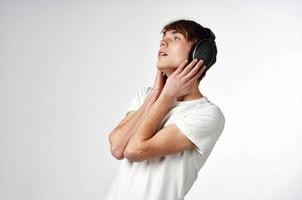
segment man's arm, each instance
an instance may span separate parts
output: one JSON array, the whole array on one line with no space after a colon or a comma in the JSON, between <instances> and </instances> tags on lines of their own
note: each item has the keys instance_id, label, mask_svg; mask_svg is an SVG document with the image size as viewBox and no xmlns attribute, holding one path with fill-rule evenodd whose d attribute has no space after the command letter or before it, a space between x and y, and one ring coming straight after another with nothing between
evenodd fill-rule
<instances>
[{"instance_id":1,"label":"man's arm","mask_svg":"<svg viewBox=\"0 0 302 200\"><path fill-rule=\"evenodd\" d=\"M203 62L201 59L197 64L198 59L194 59L188 66L186 59L169 77L166 81L158 99L156 101L151 107L149 111L139 124L133 136L128 143L126 149L125 147L124 155L128 160L135 161L141 161L155 157L162 156L183 151L188 149L192 149L195 145L191 141L185 134L174 125L170 125L157 132L158 127L163 118L170 109L178 97L188 94L193 86L197 84L197 80L207 67L200 68ZM158 85L162 86L162 81L158 81Z\"/></svg>"},{"instance_id":2,"label":"man's arm","mask_svg":"<svg viewBox=\"0 0 302 200\"><path fill-rule=\"evenodd\" d=\"M134 134L135 133L139 123L142 121L144 115L147 113L151 106L154 102L157 96L152 93L150 93L146 98L146 99L143 104L135 113L130 116L128 116L122 120L116 128L110 133L109 138L111 152L114 157L120 160L124 158L124 157L123 153L127 144L130 139Z\"/></svg>"},{"instance_id":3,"label":"man's arm","mask_svg":"<svg viewBox=\"0 0 302 200\"><path fill-rule=\"evenodd\" d=\"M130 160L135 161L143 158L138 158L148 150L146 148L150 140L154 135L159 127L160 123L164 117L171 108L176 99L172 97L166 96L165 94L161 94L157 100L151 102L151 106L145 114L137 125L137 127L133 136L129 141L126 148L124 152L124 157ZM185 149L193 147L193 144L188 140L186 140L186 144ZM169 128L170 131L174 132L179 131L175 126L174 129ZM185 139L184 134L183 137L178 137L181 139Z\"/></svg>"},{"instance_id":4,"label":"man's arm","mask_svg":"<svg viewBox=\"0 0 302 200\"><path fill-rule=\"evenodd\" d=\"M140 161L149 160L153 158L164 156L176 153L195 148L197 146L192 142L192 138L189 139L178 127L174 124L169 125L162 129L157 132L157 128L163 117L170 108L174 100L163 95L158 98L158 100L152 106L149 111L143 119L136 130L136 133L132 137L128 143L126 148L124 152L124 157L131 161L140 162Z\"/></svg>"}]
</instances>

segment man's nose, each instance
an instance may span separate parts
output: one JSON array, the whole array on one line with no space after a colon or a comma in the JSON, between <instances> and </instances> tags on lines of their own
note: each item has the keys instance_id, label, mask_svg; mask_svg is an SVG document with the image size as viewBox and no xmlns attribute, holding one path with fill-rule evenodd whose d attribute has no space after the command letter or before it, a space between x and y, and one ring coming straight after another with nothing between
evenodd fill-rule
<instances>
[{"instance_id":1,"label":"man's nose","mask_svg":"<svg viewBox=\"0 0 302 200\"><path fill-rule=\"evenodd\" d=\"M160 46L162 47L163 46L168 46L168 42L164 39L163 38L160 42Z\"/></svg>"}]
</instances>

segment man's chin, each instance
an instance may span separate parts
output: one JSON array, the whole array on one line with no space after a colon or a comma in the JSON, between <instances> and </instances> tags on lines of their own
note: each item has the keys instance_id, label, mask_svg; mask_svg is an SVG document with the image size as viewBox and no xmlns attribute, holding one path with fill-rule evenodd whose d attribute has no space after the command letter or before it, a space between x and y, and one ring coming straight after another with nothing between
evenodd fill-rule
<instances>
[{"instance_id":1,"label":"man's chin","mask_svg":"<svg viewBox=\"0 0 302 200\"><path fill-rule=\"evenodd\" d=\"M164 69L162 70L166 69L171 70L172 69L176 69L177 67L171 65L167 65L159 63L157 65L158 70L159 69Z\"/></svg>"}]
</instances>

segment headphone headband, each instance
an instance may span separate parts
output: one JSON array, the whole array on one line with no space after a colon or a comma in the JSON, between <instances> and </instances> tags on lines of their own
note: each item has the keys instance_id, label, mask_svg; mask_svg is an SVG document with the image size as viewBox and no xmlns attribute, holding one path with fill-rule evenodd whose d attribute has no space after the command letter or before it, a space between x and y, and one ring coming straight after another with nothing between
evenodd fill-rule
<instances>
[{"instance_id":1,"label":"headphone headband","mask_svg":"<svg viewBox=\"0 0 302 200\"><path fill-rule=\"evenodd\" d=\"M215 34L209 29L208 30L210 34L210 38L213 40L217 39L216 38Z\"/></svg>"}]
</instances>

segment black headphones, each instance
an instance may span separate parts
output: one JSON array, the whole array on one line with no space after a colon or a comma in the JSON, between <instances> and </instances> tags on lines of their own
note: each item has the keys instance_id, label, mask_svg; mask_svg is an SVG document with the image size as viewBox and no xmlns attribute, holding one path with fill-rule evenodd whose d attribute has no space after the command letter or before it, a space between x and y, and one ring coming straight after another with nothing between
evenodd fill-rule
<instances>
[{"instance_id":1,"label":"black headphones","mask_svg":"<svg viewBox=\"0 0 302 200\"><path fill-rule=\"evenodd\" d=\"M214 41L216 37L215 36L213 32L209 29L207 29L209 32L209 38L201 39L196 42L192 47L189 54L188 63L189 63L195 58L199 60L201 59L204 61L204 65L208 68L213 65L216 61L217 49L215 41Z\"/></svg>"}]
</instances>

